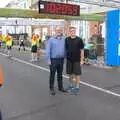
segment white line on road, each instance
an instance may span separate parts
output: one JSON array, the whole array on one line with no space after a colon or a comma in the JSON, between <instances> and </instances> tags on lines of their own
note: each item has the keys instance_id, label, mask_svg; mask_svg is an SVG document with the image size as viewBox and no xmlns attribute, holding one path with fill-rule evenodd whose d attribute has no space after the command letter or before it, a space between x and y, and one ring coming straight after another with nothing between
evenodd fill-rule
<instances>
[{"instance_id":1,"label":"white line on road","mask_svg":"<svg viewBox=\"0 0 120 120\"><path fill-rule=\"evenodd\" d=\"M91 84L81 81L81 85L82 84L86 86L90 87L103 92L117 97L120 97L120 94L118 94L109 90L104 89ZM44 71L50 72L49 69L36 65L25 61L17 58L16 57L12 57L11 59L20 63L21 63L32 66L33 67L40 69ZM68 79L69 77L65 75L63 75L63 77ZM0 52L1 55L6 56L8 55L1 53Z\"/></svg>"}]
</instances>

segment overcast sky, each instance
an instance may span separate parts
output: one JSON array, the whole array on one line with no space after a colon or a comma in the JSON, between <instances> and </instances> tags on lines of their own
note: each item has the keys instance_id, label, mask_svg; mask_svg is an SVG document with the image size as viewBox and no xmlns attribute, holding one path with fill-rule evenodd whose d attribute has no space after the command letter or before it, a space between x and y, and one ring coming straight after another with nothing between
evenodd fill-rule
<instances>
[{"instance_id":1,"label":"overcast sky","mask_svg":"<svg viewBox=\"0 0 120 120\"><path fill-rule=\"evenodd\" d=\"M7 3L11 1L12 0L1 0L0 4L0 8L4 8Z\"/></svg>"}]
</instances>

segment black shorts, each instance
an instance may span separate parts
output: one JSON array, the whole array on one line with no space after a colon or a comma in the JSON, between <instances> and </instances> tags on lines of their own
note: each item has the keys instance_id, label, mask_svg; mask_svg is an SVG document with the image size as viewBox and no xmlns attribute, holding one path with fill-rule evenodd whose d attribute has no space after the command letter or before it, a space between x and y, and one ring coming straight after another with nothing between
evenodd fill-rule
<instances>
[{"instance_id":1,"label":"black shorts","mask_svg":"<svg viewBox=\"0 0 120 120\"><path fill-rule=\"evenodd\" d=\"M10 50L13 48L11 46L7 46L7 49Z\"/></svg>"},{"instance_id":2,"label":"black shorts","mask_svg":"<svg viewBox=\"0 0 120 120\"><path fill-rule=\"evenodd\" d=\"M36 53L37 53L37 45L33 45L35 46L32 46L31 52Z\"/></svg>"},{"instance_id":3,"label":"black shorts","mask_svg":"<svg viewBox=\"0 0 120 120\"><path fill-rule=\"evenodd\" d=\"M67 59L66 68L66 73L68 74L81 75L82 71L81 73L81 69L80 62L74 61L76 62L72 62L68 60Z\"/></svg>"}]
</instances>

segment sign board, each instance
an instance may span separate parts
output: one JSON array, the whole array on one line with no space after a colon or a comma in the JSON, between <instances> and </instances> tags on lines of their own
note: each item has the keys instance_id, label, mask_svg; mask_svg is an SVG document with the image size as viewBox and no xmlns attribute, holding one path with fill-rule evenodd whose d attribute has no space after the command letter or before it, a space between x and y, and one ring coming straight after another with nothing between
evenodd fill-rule
<instances>
[{"instance_id":1,"label":"sign board","mask_svg":"<svg viewBox=\"0 0 120 120\"><path fill-rule=\"evenodd\" d=\"M62 3L53 2L43 1L39 1L38 4L39 9L39 13L53 14L60 15L65 15L76 16L80 16L80 6L79 5L75 5Z\"/></svg>"},{"instance_id":2,"label":"sign board","mask_svg":"<svg viewBox=\"0 0 120 120\"><path fill-rule=\"evenodd\" d=\"M0 26L31 26L35 25L33 26L46 25L60 25L64 23L60 21L53 21L55 22L51 21L47 21L33 20L27 20L23 19L20 19L16 20L0 20Z\"/></svg>"},{"instance_id":3,"label":"sign board","mask_svg":"<svg viewBox=\"0 0 120 120\"><path fill-rule=\"evenodd\" d=\"M16 21L14 20L0 20L0 26L12 26L16 25Z\"/></svg>"},{"instance_id":4,"label":"sign board","mask_svg":"<svg viewBox=\"0 0 120 120\"><path fill-rule=\"evenodd\" d=\"M32 25L36 26L43 25L60 25L62 23L58 21L51 22L53 21L47 21L33 20L17 20L17 25L23 26L27 25L28 26L32 26Z\"/></svg>"},{"instance_id":5,"label":"sign board","mask_svg":"<svg viewBox=\"0 0 120 120\"><path fill-rule=\"evenodd\" d=\"M120 10L113 10L115 11L111 11L107 12L106 25L107 30L106 33L107 33L106 36L106 53L105 58L106 56L105 60L106 58L106 64L109 65L116 66L120 66Z\"/></svg>"}]
</instances>

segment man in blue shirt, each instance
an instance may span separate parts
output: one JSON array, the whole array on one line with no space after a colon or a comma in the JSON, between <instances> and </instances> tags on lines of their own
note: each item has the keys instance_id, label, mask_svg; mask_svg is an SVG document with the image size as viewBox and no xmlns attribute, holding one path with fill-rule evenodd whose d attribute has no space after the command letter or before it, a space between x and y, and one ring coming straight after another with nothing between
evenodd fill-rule
<instances>
[{"instance_id":1,"label":"man in blue shirt","mask_svg":"<svg viewBox=\"0 0 120 120\"><path fill-rule=\"evenodd\" d=\"M62 82L63 77L62 79L63 68L65 53L65 39L62 34L62 29L59 27L57 27L56 30L56 35L50 38L47 42L46 50L46 54L48 58L48 62L50 69L50 73L49 86L51 94L51 95L55 95L54 86L54 79L56 71L57 71L57 73L58 87L59 91L64 92L66 92L63 87L63 80Z\"/></svg>"}]
</instances>

